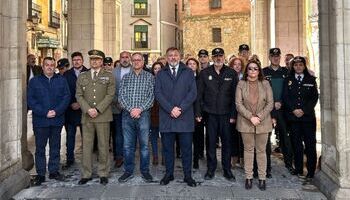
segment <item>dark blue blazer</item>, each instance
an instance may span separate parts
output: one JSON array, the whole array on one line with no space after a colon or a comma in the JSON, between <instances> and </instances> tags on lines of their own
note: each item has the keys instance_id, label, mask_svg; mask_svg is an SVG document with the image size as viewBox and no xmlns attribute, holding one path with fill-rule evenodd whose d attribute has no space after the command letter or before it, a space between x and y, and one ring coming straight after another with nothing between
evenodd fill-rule
<instances>
[{"instance_id":1,"label":"dark blue blazer","mask_svg":"<svg viewBox=\"0 0 350 200\"><path fill-rule=\"evenodd\" d=\"M81 124L81 117L82 113L81 109L75 110L72 109L70 105L73 103L77 102L75 95L76 93L76 84L77 78L75 74L74 68L72 68L70 69L64 73L64 77L66 78L69 88L71 96L68 108L67 108L65 116L66 118L66 123L72 124L77 126ZM88 70L84 65L81 72L88 71Z\"/></svg>"},{"instance_id":2,"label":"dark blue blazer","mask_svg":"<svg viewBox=\"0 0 350 200\"><path fill-rule=\"evenodd\" d=\"M28 89L27 102L29 107L32 111L33 119L33 127L38 127L61 126L64 124L64 114L66 109L69 104L70 98L70 93L68 85L66 80L63 76L56 74L49 80L45 75L42 74L31 79L28 85ZM47 114L49 110L53 110L56 112L56 116L53 118L47 118Z\"/></svg>"},{"instance_id":3,"label":"dark blue blazer","mask_svg":"<svg viewBox=\"0 0 350 200\"><path fill-rule=\"evenodd\" d=\"M196 81L195 80L194 74L191 69L187 68L186 65L180 62L178 71L176 77L173 76L170 69L168 64L156 75L155 90L155 96L160 105L159 112L159 124L160 132L194 132L194 114L193 105L196 99L197 95ZM175 106L180 107L182 112L182 114L176 119L171 117L171 111Z\"/></svg>"}]
</instances>

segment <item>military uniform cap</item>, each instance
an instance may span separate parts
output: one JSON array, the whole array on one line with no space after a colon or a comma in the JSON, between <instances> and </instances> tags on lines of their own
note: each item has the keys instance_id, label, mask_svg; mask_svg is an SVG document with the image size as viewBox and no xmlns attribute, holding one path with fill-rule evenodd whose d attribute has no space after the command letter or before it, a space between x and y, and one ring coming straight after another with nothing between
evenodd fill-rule
<instances>
[{"instance_id":1,"label":"military uniform cap","mask_svg":"<svg viewBox=\"0 0 350 200\"><path fill-rule=\"evenodd\" d=\"M105 57L103 63L106 63L104 64L109 63L113 63L113 59L110 57Z\"/></svg>"},{"instance_id":2,"label":"military uniform cap","mask_svg":"<svg viewBox=\"0 0 350 200\"><path fill-rule=\"evenodd\" d=\"M206 50L204 49L202 49L198 52L198 56L204 55L208 56L209 54L210 53Z\"/></svg>"},{"instance_id":3,"label":"military uniform cap","mask_svg":"<svg viewBox=\"0 0 350 200\"><path fill-rule=\"evenodd\" d=\"M269 54L272 56L277 56L281 55L281 50L278 48L272 48L269 50Z\"/></svg>"},{"instance_id":4,"label":"military uniform cap","mask_svg":"<svg viewBox=\"0 0 350 200\"><path fill-rule=\"evenodd\" d=\"M243 44L239 45L239 52L243 51L244 50L249 51L249 46L246 44Z\"/></svg>"},{"instance_id":5,"label":"military uniform cap","mask_svg":"<svg viewBox=\"0 0 350 200\"><path fill-rule=\"evenodd\" d=\"M292 67L295 63L301 62L305 65L303 66L306 66L306 59L304 57L300 56L298 56L294 57L291 61L291 63Z\"/></svg>"},{"instance_id":6,"label":"military uniform cap","mask_svg":"<svg viewBox=\"0 0 350 200\"><path fill-rule=\"evenodd\" d=\"M66 58L61 58L63 59L59 59L57 62L57 66L58 68L62 68L68 66L69 66L69 60Z\"/></svg>"},{"instance_id":7,"label":"military uniform cap","mask_svg":"<svg viewBox=\"0 0 350 200\"><path fill-rule=\"evenodd\" d=\"M214 48L212 51L212 56L215 56L224 55L224 50L221 48Z\"/></svg>"},{"instance_id":8,"label":"military uniform cap","mask_svg":"<svg viewBox=\"0 0 350 200\"><path fill-rule=\"evenodd\" d=\"M99 58L104 59L105 57L105 55L102 51L94 49L92 51L91 49L88 53L89 57L92 58Z\"/></svg>"}]
</instances>

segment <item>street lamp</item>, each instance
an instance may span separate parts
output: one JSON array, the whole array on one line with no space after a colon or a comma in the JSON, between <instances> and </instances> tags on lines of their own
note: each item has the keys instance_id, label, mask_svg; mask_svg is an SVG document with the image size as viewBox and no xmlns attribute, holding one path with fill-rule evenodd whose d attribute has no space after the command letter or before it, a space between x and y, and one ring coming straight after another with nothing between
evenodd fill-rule
<instances>
[{"instance_id":1,"label":"street lamp","mask_svg":"<svg viewBox=\"0 0 350 200\"><path fill-rule=\"evenodd\" d=\"M35 13L31 18L32 25L26 30L29 31L35 31L35 28L38 26L40 19L37 13Z\"/></svg>"}]
</instances>

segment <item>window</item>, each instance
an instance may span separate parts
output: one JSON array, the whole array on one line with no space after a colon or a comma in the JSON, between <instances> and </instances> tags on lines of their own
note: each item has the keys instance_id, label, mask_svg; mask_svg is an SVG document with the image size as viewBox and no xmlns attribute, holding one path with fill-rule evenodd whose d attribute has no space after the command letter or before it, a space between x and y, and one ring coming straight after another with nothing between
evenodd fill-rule
<instances>
[{"instance_id":1,"label":"window","mask_svg":"<svg viewBox=\"0 0 350 200\"><path fill-rule=\"evenodd\" d=\"M148 26L146 25L135 25L134 28L134 47L137 48L149 48L148 45Z\"/></svg>"},{"instance_id":2,"label":"window","mask_svg":"<svg viewBox=\"0 0 350 200\"><path fill-rule=\"evenodd\" d=\"M175 4L175 22L178 22L178 6L179 5Z\"/></svg>"},{"instance_id":3,"label":"window","mask_svg":"<svg viewBox=\"0 0 350 200\"><path fill-rule=\"evenodd\" d=\"M210 0L210 8L221 8L221 0Z\"/></svg>"},{"instance_id":4,"label":"window","mask_svg":"<svg viewBox=\"0 0 350 200\"><path fill-rule=\"evenodd\" d=\"M50 0L49 3L49 10L48 8L49 14L49 26L55 28L60 28L60 13L56 12L56 0Z\"/></svg>"},{"instance_id":5,"label":"window","mask_svg":"<svg viewBox=\"0 0 350 200\"><path fill-rule=\"evenodd\" d=\"M147 0L134 0L134 15L148 15L148 5Z\"/></svg>"},{"instance_id":6,"label":"window","mask_svg":"<svg viewBox=\"0 0 350 200\"><path fill-rule=\"evenodd\" d=\"M212 39L214 43L220 43L222 41L221 34L221 28L212 28Z\"/></svg>"},{"instance_id":7,"label":"window","mask_svg":"<svg viewBox=\"0 0 350 200\"><path fill-rule=\"evenodd\" d=\"M41 23L42 13L42 8L41 6L37 4L35 0L28 0L28 19L31 20L32 20L33 16L38 17L39 21L37 22Z\"/></svg>"}]
</instances>

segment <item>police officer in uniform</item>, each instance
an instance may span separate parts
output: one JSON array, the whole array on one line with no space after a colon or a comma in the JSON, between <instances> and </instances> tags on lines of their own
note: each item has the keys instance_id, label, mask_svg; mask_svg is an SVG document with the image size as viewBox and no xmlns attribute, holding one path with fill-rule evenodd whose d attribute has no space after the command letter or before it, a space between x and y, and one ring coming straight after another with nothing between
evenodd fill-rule
<instances>
[{"instance_id":1,"label":"police officer in uniform","mask_svg":"<svg viewBox=\"0 0 350 200\"><path fill-rule=\"evenodd\" d=\"M306 178L311 180L314 176L317 161L316 154L316 122L315 111L314 109L318 100L318 92L315 77L310 74L307 68L305 58L297 55L291 62L291 66L292 66L290 75L286 80L284 86L284 98L285 108L290 125L292 143L294 148L294 154L295 168L294 175L303 176L303 164L304 150L303 141L305 145L305 152L307 159L307 173Z\"/></svg>"},{"instance_id":2,"label":"police officer in uniform","mask_svg":"<svg viewBox=\"0 0 350 200\"><path fill-rule=\"evenodd\" d=\"M109 141L110 123L112 119L111 103L115 94L115 80L113 74L102 69L104 56L106 55L101 51L97 50L91 50L88 52L90 59L91 70L80 74L77 81L76 98L81 107L82 113L83 141L84 147L83 147L82 170L81 179L78 184L85 184L92 179L92 154L94 137L96 132L98 140L99 161L98 168L98 174L100 178L100 183L104 185L108 184L109 166Z\"/></svg>"},{"instance_id":3,"label":"police officer in uniform","mask_svg":"<svg viewBox=\"0 0 350 200\"><path fill-rule=\"evenodd\" d=\"M287 128L283 110L282 98L283 84L285 79L288 75L288 69L280 66L281 54L281 50L278 48L271 48L269 51L269 57L271 64L270 66L264 68L263 71L265 77L270 83L272 87L274 100L274 108L271 114L272 118L276 120L276 126L275 128L276 134L279 134L280 142L280 146L281 146L285 164L285 167L291 172L293 172L292 161L292 149L290 139L287 133ZM266 153L267 153L267 177L270 178L272 177L271 172L271 142L269 136Z\"/></svg>"}]
</instances>

